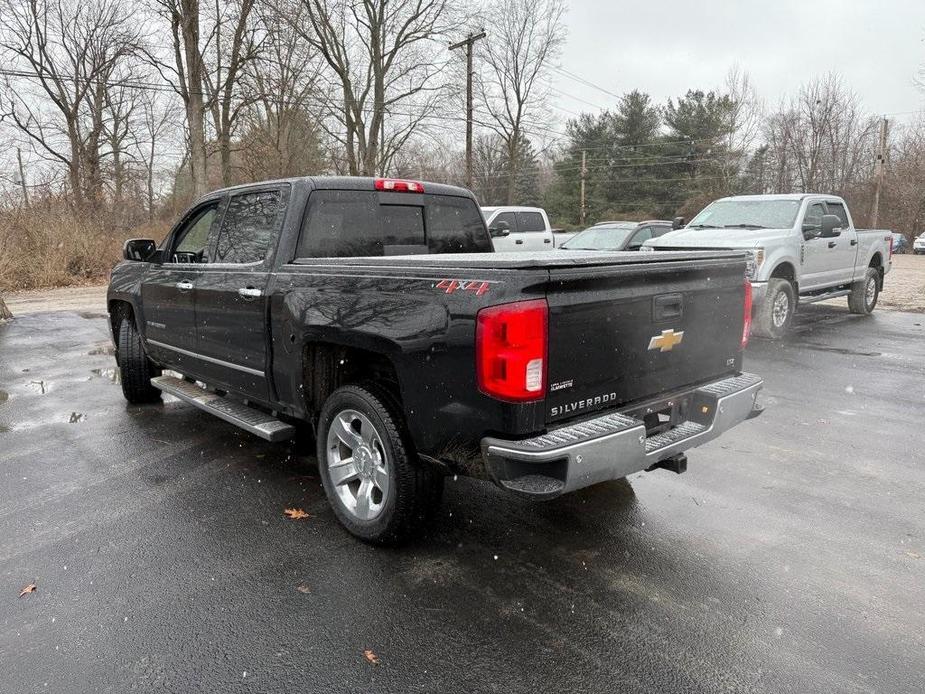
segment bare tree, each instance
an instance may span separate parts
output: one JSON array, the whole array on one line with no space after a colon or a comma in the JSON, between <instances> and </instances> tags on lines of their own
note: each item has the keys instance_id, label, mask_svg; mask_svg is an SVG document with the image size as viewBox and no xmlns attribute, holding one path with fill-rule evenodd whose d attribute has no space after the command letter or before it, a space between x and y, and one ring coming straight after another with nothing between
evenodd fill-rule
<instances>
[{"instance_id":1,"label":"bare tree","mask_svg":"<svg viewBox=\"0 0 925 694\"><path fill-rule=\"evenodd\" d=\"M76 208L98 205L102 196L101 147L107 116L106 94L113 81L122 77L121 70L136 53L139 37L124 6L116 0L91 0L75 6L65 0L3 0L0 6L0 50L18 71L18 77L6 79L4 113L40 155L67 168L70 191Z\"/></svg>"},{"instance_id":2,"label":"bare tree","mask_svg":"<svg viewBox=\"0 0 925 694\"><path fill-rule=\"evenodd\" d=\"M294 26L305 21L305 7L300 4L288 7L290 21L280 21L284 11L277 3L263 2L257 9L262 50L257 58L248 65L245 78L248 82L246 90L251 96L251 102L242 114L243 129L239 136L240 160L245 175L252 179L283 177L324 170L326 163L321 147L321 129L318 124L321 105L317 98L320 62Z\"/></svg>"},{"instance_id":3,"label":"bare tree","mask_svg":"<svg viewBox=\"0 0 925 694\"><path fill-rule=\"evenodd\" d=\"M485 125L501 137L507 149L508 169L507 204L515 203L518 175L519 145L526 140L541 119L539 108L548 96L548 91L543 82L557 57L565 40L564 16L566 11L564 0L498 0L485 11L485 24L489 34L484 57L487 69L480 83L488 117Z\"/></svg>"},{"instance_id":4,"label":"bare tree","mask_svg":"<svg viewBox=\"0 0 925 694\"><path fill-rule=\"evenodd\" d=\"M184 106L188 140L190 176L192 188L191 195L195 198L207 191L207 156L205 126L207 106L204 94L204 62L200 47L200 28L201 16L199 0L155 0L159 15L168 21L170 27L171 55L169 61L161 58L154 49L148 51L148 58L165 80L181 98Z\"/></svg>"},{"instance_id":5,"label":"bare tree","mask_svg":"<svg viewBox=\"0 0 925 694\"><path fill-rule=\"evenodd\" d=\"M149 222L154 219L155 197L154 179L159 153L172 130L178 125L179 115L174 104L163 94L155 90L145 90L138 95L138 124L132 131L133 147L137 160L141 162L144 175L144 187L146 215Z\"/></svg>"},{"instance_id":6,"label":"bare tree","mask_svg":"<svg viewBox=\"0 0 925 694\"><path fill-rule=\"evenodd\" d=\"M244 70L258 55L259 47L251 21L255 0L237 0L231 3L215 0L215 13L211 41L211 59L207 64L204 74L208 106L211 113L219 150L222 182L226 186L232 184L232 167L231 146L233 132L243 108L247 107L251 97L242 93ZM226 27L231 29L230 42L226 43Z\"/></svg>"},{"instance_id":7,"label":"bare tree","mask_svg":"<svg viewBox=\"0 0 925 694\"><path fill-rule=\"evenodd\" d=\"M845 87L838 75L830 74L814 80L801 88L796 96L781 104L780 110L769 118L766 127L766 138L771 147L770 152L775 170L773 177L777 182L776 188L780 193L795 190L802 192L826 191L840 192L860 178L869 177L871 172L877 127L877 120L863 113L856 95Z\"/></svg>"},{"instance_id":8,"label":"bare tree","mask_svg":"<svg viewBox=\"0 0 925 694\"><path fill-rule=\"evenodd\" d=\"M299 23L293 25L322 57L328 69L330 85L328 108L339 127L328 132L345 147L346 169L352 175L372 175L382 170L437 107L442 87L434 80L446 64L446 49L436 41L446 30L446 0L299 0L304 8L307 27Z\"/></svg>"}]
</instances>

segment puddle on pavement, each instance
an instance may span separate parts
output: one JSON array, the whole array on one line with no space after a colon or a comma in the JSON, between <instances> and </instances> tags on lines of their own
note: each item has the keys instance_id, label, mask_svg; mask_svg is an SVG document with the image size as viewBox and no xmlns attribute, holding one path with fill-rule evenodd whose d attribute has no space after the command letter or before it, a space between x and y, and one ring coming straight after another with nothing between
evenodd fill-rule
<instances>
[{"instance_id":1,"label":"puddle on pavement","mask_svg":"<svg viewBox=\"0 0 925 694\"><path fill-rule=\"evenodd\" d=\"M114 383L121 383L121 378L120 371L115 368L98 368L90 370L95 376L107 379Z\"/></svg>"},{"instance_id":2,"label":"puddle on pavement","mask_svg":"<svg viewBox=\"0 0 925 694\"><path fill-rule=\"evenodd\" d=\"M86 319L90 319L105 318L106 314L102 313L92 312L79 312L78 315L82 318Z\"/></svg>"}]
</instances>

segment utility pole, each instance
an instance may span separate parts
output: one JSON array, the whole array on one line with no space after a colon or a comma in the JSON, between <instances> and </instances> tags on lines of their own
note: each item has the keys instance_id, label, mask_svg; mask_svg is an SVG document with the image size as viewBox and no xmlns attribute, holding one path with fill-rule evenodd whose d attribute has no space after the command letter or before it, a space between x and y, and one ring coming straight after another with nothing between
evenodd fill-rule
<instances>
[{"instance_id":1,"label":"utility pole","mask_svg":"<svg viewBox=\"0 0 925 694\"><path fill-rule=\"evenodd\" d=\"M471 189L473 184L472 156L473 148L473 45L476 41L486 37L486 33L483 29L479 34L469 33L466 39L449 46L449 50L455 50L462 47L466 48L467 75L466 134L466 186Z\"/></svg>"},{"instance_id":2,"label":"utility pole","mask_svg":"<svg viewBox=\"0 0 925 694\"><path fill-rule=\"evenodd\" d=\"M24 205L28 208L30 204L27 185L26 183L24 167L21 153L21 149L17 146L17 157L19 177L19 181L23 197Z\"/></svg>"},{"instance_id":3,"label":"utility pole","mask_svg":"<svg viewBox=\"0 0 925 694\"><path fill-rule=\"evenodd\" d=\"M586 160L586 150L582 149L582 160L580 174L580 212L579 219L581 225L584 225L586 221L586 177L587 173Z\"/></svg>"},{"instance_id":4,"label":"utility pole","mask_svg":"<svg viewBox=\"0 0 925 694\"><path fill-rule=\"evenodd\" d=\"M888 120L884 116L881 121L879 143L879 149L875 165L875 187L871 215L871 228L877 228L879 221L879 205L885 169L885 160L887 144L887 136Z\"/></svg>"}]
</instances>

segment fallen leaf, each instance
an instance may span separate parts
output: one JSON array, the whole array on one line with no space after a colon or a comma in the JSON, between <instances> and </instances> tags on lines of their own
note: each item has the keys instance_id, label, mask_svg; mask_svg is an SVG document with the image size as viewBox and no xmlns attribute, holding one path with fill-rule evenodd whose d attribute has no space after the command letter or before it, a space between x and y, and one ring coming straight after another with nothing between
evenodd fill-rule
<instances>
[{"instance_id":1,"label":"fallen leaf","mask_svg":"<svg viewBox=\"0 0 925 694\"><path fill-rule=\"evenodd\" d=\"M917 559L921 558L921 555L915 552L911 551L907 551L905 552L909 557Z\"/></svg>"},{"instance_id":2,"label":"fallen leaf","mask_svg":"<svg viewBox=\"0 0 925 694\"><path fill-rule=\"evenodd\" d=\"M302 593L306 594L311 592L311 590L309 586L305 584L301 584L296 587L296 590Z\"/></svg>"},{"instance_id":3,"label":"fallen leaf","mask_svg":"<svg viewBox=\"0 0 925 694\"><path fill-rule=\"evenodd\" d=\"M37 585L34 583L30 583L23 588L19 594L20 598L29 593L34 593L37 589Z\"/></svg>"},{"instance_id":4,"label":"fallen leaf","mask_svg":"<svg viewBox=\"0 0 925 694\"><path fill-rule=\"evenodd\" d=\"M364 652L364 656L367 661L372 664L376 665L380 665L380 660L378 656L370 649L366 649Z\"/></svg>"},{"instance_id":5,"label":"fallen leaf","mask_svg":"<svg viewBox=\"0 0 925 694\"><path fill-rule=\"evenodd\" d=\"M284 510L284 514L291 519L295 520L308 518L312 517L308 513L301 509L293 508L287 508Z\"/></svg>"}]
</instances>

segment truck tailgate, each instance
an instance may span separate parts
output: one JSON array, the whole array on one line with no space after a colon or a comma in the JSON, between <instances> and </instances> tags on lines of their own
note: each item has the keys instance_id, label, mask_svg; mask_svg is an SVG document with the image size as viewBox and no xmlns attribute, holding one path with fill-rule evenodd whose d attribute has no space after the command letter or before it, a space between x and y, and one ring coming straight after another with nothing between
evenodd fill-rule
<instances>
[{"instance_id":1,"label":"truck tailgate","mask_svg":"<svg viewBox=\"0 0 925 694\"><path fill-rule=\"evenodd\" d=\"M546 422L551 423L645 399L736 372L741 369L742 349L745 256L741 253L696 253L684 259L646 262L644 253L632 264L551 268L547 296L549 308Z\"/></svg>"}]
</instances>

